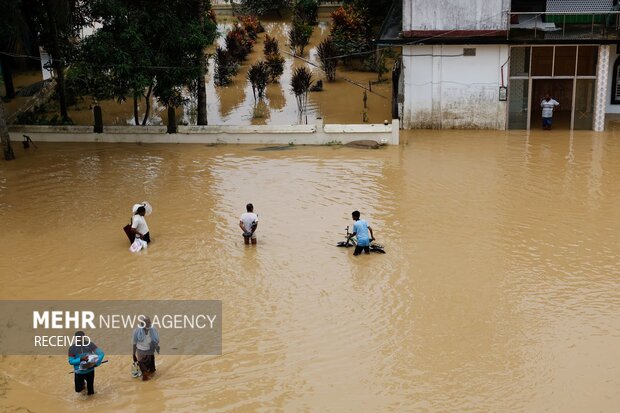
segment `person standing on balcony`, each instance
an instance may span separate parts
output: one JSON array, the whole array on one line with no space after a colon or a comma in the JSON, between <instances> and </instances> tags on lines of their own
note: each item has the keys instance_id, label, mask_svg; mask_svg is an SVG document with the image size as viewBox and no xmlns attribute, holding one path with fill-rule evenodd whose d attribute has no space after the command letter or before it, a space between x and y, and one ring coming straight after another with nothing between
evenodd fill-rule
<instances>
[{"instance_id":1,"label":"person standing on balcony","mask_svg":"<svg viewBox=\"0 0 620 413\"><path fill-rule=\"evenodd\" d=\"M544 98L541 102L542 114L542 126L543 130L551 130L552 126L552 119L554 110L561 104L554 99L553 99L549 93L547 93Z\"/></svg>"}]
</instances>

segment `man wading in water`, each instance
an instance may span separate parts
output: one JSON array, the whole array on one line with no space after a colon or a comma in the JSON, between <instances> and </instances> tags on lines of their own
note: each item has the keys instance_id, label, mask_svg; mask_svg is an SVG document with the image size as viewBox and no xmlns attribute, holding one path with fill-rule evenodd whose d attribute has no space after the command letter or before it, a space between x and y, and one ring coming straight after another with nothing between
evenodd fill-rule
<instances>
[{"instance_id":1,"label":"man wading in water","mask_svg":"<svg viewBox=\"0 0 620 413\"><path fill-rule=\"evenodd\" d=\"M255 233L258 225L258 216L253 211L253 204L249 203L246 206L246 211L248 211L240 216L239 226L243 232L244 242L247 245L251 244L255 245L257 241Z\"/></svg>"},{"instance_id":2,"label":"man wading in water","mask_svg":"<svg viewBox=\"0 0 620 413\"><path fill-rule=\"evenodd\" d=\"M355 222L353 226L353 233L349 236L348 243L352 237L357 236L357 244L354 252L354 256L360 255L362 251L366 252L368 255L370 252L370 242L375 240L372 228L368 224L365 220L360 220L360 212L356 210L352 214L352 218ZM368 236L370 231L370 237Z\"/></svg>"},{"instance_id":3,"label":"man wading in water","mask_svg":"<svg viewBox=\"0 0 620 413\"><path fill-rule=\"evenodd\" d=\"M84 331L77 331L74 336L76 337L76 344L69 347L68 354L68 361L74 368L74 373L75 391L79 393L84 389L86 382L87 392L88 395L94 395L94 386L95 368L101 365L104 357L104 352L93 343L86 338ZM89 344L85 346L83 345L85 341L89 341Z\"/></svg>"},{"instance_id":4,"label":"man wading in water","mask_svg":"<svg viewBox=\"0 0 620 413\"><path fill-rule=\"evenodd\" d=\"M155 352L159 353L160 349L159 342L159 335L157 329L151 325L151 321L149 317L143 316L140 319L140 325L134 329L133 336L133 347L132 351L133 357L133 361L137 362L142 374L143 381L149 380L151 374L155 373Z\"/></svg>"}]
</instances>

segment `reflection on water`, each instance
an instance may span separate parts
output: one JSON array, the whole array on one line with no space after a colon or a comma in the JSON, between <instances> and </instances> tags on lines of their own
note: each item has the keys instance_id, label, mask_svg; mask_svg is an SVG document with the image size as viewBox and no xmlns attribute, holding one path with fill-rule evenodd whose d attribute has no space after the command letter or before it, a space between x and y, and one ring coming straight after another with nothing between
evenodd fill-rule
<instances>
[{"instance_id":1,"label":"reflection on water","mask_svg":"<svg viewBox=\"0 0 620 413\"><path fill-rule=\"evenodd\" d=\"M285 151L255 151L256 147L187 145L45 144L0 168L0 299L222 299L224 304L224 356L162 356L157 378L146 384L130 379L128 357L114 357L97 371L97 396L87 402L72 393L72 380L64 357L4 357L0 362L0 411L134 411L310 411L333 412L475 411L614 411L619 404L620 334L620 184L620 142L610 133L428 132L407 133L401 146L372 151L333 147L294 147ZM389 253L353 258L351 252L336 248L353 209L360 209ZM148 199L156 209L148 222L155 240L146 256L131 255L122 229L133 201ZM261 220L257 248L245 248L235 225L248 200L254 203Z\"/></svg>"}]
</instances>

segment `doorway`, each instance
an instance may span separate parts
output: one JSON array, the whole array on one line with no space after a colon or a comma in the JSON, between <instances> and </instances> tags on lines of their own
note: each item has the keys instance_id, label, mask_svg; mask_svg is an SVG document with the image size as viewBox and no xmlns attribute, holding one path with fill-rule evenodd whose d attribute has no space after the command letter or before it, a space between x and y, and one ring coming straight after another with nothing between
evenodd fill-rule
<instances>
[{"instance_id":1,"label":"doorway","mask_svg":"<svg viewBox=\"0 0 620 413\"><path fill-rule=\"evenodd\" d=\"M508 129L540 129L542 116L540 103L547 92L561 104L553 116L554 128L565 129L592 129L594 114L594 103L596 84L596 73L598 57L598 47L593 45L535 45L531 46L512 46L510 59L508 101Z\"/></svg>"},{"instance_id":2,"label":"doorway","mask_svg":"<svg viewBox=\"0 0 620 413\"><path fill-rule=\"evenodd\" d=\"M533 79L532 82L531 110L530 129L540 129L542 120L542 110L540 104L545 95L549 92L550 96L561 104L553 113L553 129L570 129L573 103L573 79Z\"/></svg>"}]
</instances>

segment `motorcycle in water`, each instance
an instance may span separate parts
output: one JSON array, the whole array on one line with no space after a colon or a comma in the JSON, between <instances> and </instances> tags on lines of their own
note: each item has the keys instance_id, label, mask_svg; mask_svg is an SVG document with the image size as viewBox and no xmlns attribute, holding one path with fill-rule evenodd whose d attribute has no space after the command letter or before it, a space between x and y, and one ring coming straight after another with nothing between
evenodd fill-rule
<instances>
[{"instance_id":1,"label":"motorcycle in water","mask_svg":"<svg viewBox=\"0 0 620 413\"><path fill-rule=\"evenodd\" d=\"M339 247L347 247L345 248L354 247L357 245L357 241L356 237L351 237L351 233L349 231L349 225L346 228L346 236L345 241L338 242L337 245ZM370 251L383 254L386 254L384 246L373 241L372 241L370 245Z\"/></svg>"}]
</instances>

